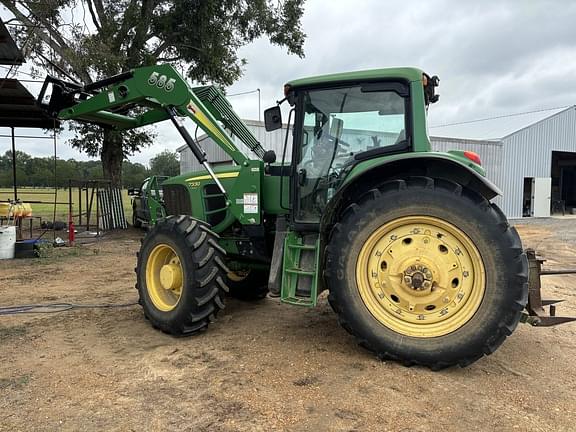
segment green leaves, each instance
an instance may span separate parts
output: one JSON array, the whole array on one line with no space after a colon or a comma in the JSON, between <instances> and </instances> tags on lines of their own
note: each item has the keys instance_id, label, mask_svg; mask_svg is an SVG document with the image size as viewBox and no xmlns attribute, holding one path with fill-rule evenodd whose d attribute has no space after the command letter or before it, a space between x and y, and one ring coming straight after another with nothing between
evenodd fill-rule
<instances>
[{"instance_id":1,"label":"green leaves","mask_svg":"<svg viewBox=\"0 0 576 432\"><path fill-rule=\"evenodd\" d=\"M172 177L178 175L180 172L180 167L177 153L166 150L163 151L150 160L150 175L168 176Z\"/></svg>"}]
</instances>

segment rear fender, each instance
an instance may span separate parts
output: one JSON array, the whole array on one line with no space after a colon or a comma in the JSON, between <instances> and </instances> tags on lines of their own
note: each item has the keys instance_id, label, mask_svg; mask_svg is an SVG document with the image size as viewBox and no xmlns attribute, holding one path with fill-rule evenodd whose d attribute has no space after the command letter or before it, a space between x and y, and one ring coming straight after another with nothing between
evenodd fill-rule
<instances>
[{"instance_id":1,"label":"rear fender","mask_svg":"<svg viewBox=\"0 0 576 432\"><path fill-rule=\"evenodd\" d=\"M449 180L475 192L488 200L502 194L500 189L474 169L455 159L451 155L444 153L429 153L423 154L411 153L404 154L378 161L370 160L359 163L350 171L343 185L329 202L321 222L321 232L327 233L336 221L343 210L352 202L368 190L392 179L416 176L424 176L439 179Z\"/></svg>"}]
</instances>

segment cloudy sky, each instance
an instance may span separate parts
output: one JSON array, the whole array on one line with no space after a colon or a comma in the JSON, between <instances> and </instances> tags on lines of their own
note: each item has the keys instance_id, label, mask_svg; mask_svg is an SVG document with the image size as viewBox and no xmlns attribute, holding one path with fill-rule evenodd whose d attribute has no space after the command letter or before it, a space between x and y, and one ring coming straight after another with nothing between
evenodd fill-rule
<instances>
[{"instance_id":1,"label":"cloudy sky","mask_svg":"<svg viewBox=\"0 0 576 432\"><path fill-rule=\"evenodd\" d=\"M281 97L283 83L294 78L318 74L394 66L417 66L440 77L440 102L431 107L429 121L431 135L454 136L484 139L499 137L557 111L547 109L565 107L576 103L576 2L571 0L485 0L478 2L455 0L436 1L396 0L307 0L302 25L307 36L304 59L288 55L285 49L270 45L265 38L243 48L240 55L247 59L244 76L227 91L231 94L260 89L263 109ZM129 159L146 164L150 158L164 149L173 150L183 144L170 125L161 125L156 128L158 137L155 144ZM254 93L229 98L242 118L258 119L258 95ZM48 142L21 140L18 144L19 149L38 155L50 155ZM87 158L67 145L63 136L58 147L59 157ZM528 114L475 123L446 126L441 125L527 112ZM0 137L0 154L9 148L9 140ZM0 134L7 134L9 129L0 128Z\"/></svg>"}]
</instances>

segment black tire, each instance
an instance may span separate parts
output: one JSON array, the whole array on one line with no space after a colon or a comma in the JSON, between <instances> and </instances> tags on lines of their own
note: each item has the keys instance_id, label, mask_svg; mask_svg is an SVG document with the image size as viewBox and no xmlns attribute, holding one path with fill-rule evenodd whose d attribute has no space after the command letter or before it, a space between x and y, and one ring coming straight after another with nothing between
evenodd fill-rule
<instances>
[{"instance_id":1,"label":"black tire","mask_svg":"<svg viewBox=\"0 0 576 432\"><path fill-rule=\"evenodd\" d=\"M267 295L269 291L268 288L268 280L269 272L261 270L256 270L250 269L247 274L242 280L238 280L235 278L227 277L226 283L229 288L229 295L234 298L244 301L258 301L264 299Z\"/></svg>"},{"instance_id":2,"label":"black tire","mask_svg":"<svg viewBox=\"0 0 576 432\"><path fill-rule=\"evenodd\" d=\"M515 329L527 302L528 286L528 262L516 230L510 226L498 207L475 193L452 182L424 177L414 177L389 182L369 191L348 207L342 214L340 222L336 223L331 233L326 253L326 282L330 290L329 301L339 318L340 324L357 339L359 343L382 359L395 359L406 365L421 365L436 370L455 365L465 366L495 351ZM450 333L436 337L413 337L400 334L385 326L372 315L361 298L356 279L356 264L361 246L377 228L400 217L421 215L431 216L449 222L467 235L478 249L485 268L485 291L478 309L466 323Z\"/></svg>"},{"instance_id":3,"label":"black tire","mask_svg":"<svg viewBox=\"0 0 576 432\"><path fill-rule=\"evenodd\" d=\"M136 208L134 206L133 210L132 219L132 223L133 227L137 228L141 228L142 226L142 222L138 219L137 214Z\"/></svg>"},{"instance_id":4,"label":"black tire","mask_svg":"<svg viewBox=\"0 0 576 432\"><path fill-rule=\"evenodd\" d=\"M168 217L159 221L147 234L143 240L136 267L137 279L136 287L139 293L139 302L143 308L145 316L155 328L176 336L187 336L205 329L216 316L225 306L225 294L228 290L225 281L228 270L225 264L225 251L219 245L217 241L218 236L203 222L186 215ZM173 310L163 311L156 307L151 299L146 282L146 267L151 251L159 244L166 244L175 251L179 258L183 273L183 287L181 295Z\"/></svg>"}]
</instances>

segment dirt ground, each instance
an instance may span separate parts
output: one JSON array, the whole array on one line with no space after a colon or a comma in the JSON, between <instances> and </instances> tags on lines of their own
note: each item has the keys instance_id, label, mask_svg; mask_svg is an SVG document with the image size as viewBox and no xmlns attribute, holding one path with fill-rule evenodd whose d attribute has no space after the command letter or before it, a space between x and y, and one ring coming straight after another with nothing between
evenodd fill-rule
<instances>
[{"instance_id":1,"label":"dirt ground","mask_svg":"<svg viewBox=\"0 0 576 432\"><path fill-rule=\"evenodd\" d=\"M282 305L273 298L254 304L229 301L224 314L202 335L178 340L151 329L138 306L109 309L83 309L43 315L0 316L0 431L102 431L275 431L460 431L465 430L574 431L576 427L576 323L553 328L530 328L522 324L497 352L464 369L457 368L436 372L420 368L407 368L393 362L381 362L358 346L340 326L325 299L313 310ZM94 303L120 303L136 301L134 266L141 233L133 230L44 259L0 261L0 305L59 302ZM518 226L526 246L535 247L550 258L549 267L576 267L576 219L551 219ZM546 277L545 290L550 297L568 299L557 312L576 316L576 276Z\"/></svg>"}]
</instances>

